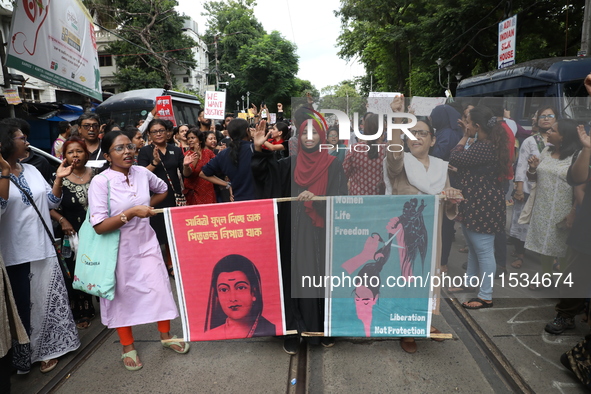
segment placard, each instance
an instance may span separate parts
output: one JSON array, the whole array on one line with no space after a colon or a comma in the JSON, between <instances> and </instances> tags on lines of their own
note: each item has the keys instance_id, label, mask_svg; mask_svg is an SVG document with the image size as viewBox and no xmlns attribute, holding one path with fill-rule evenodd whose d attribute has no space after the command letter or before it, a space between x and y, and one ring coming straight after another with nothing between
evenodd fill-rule
<instances>
[{"instance_id":1,"label":"placard","mask_svg":"<svg viewBox=\"0 0 591 394\"><path fill-rule=\"evenodd\" d=\"M430 279L436 272L438 213L439 208L437 196L421 195L417 196L364 196L332 197L327 201L327 276L331 284L327 288L327 298L325 316L325 336L377 337L429 337L434 295Z\"/></svg>"},{"instance_id":2,"label":"placard","mask_svg":"<svg viewBox=\"0 0 591 394\"><path fill-rule=\"evenodd\" d=\"M408 111L412 113L416 116L430 116L432 111L436 106L446 104L446 97L426 97L412 96Z\"/></svg>"},{"instance_id":3,"label":"placard","mask_svg":"<svg viewBox=\"0 0 591 394\"><path fill-rule=\"evenodd\" d=\"M200 205L165 209L165 220L175 273L181 319L185 340L192 341L229 339L285 335L285 320L277 228L276 204L274 200L257 200L222 204Z\"/></svg>"},{"instance_id":4,"label":"placard","mask_svg":"<svg viewBox=\"0 0 591 394\"><path fill-rule=\"evenodd\" d=\"M223 120L225 117L226 92L216 91L208 91L205 96L205 100L204 117L207 119L214 119Z\"/></svg>"},{"instance_id":5,"label":"placard","mask_svg":"<svg viewBox=\"0 0 591 394\"><path fill-rule=\"evenodd\" d=\"M156 97L156 113L160 119L167 120L171 121L176 128L176 121L172 104L172 98L169 94L168 96L160 96Z\"/></svg>"},{"instance_id":6,"label":"placard","mask_svg":"<svg viewBox=\"0 0 591 394\"><path fill-rule=\"evenodd\" d=\"M9 105L17 105L22 103L21 99L20 98L16 89L4 89L4 96L6 100Z\"/></svg>"}]
</instances>

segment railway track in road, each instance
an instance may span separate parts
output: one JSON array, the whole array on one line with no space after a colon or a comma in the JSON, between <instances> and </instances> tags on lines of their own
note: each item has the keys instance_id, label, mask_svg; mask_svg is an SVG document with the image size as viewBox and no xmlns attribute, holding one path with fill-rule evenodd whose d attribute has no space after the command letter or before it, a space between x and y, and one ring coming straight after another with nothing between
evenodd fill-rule
<instances>
[{"instance_id":1,"label":"railway track in road","mask_svg":"<svg viewBox=\"0 0 591 394\"><path fill-rule=\"evenodd\" d=\"M481 327L461 305L456 298L445 297L445 305L450 308L441 308L441 314L463 343L474 360L475 365L480 369L492 389L499 393L520 393L529 394L535 392L517 371ZM309 357L308 348L305 341L302 341L298 354L291 357L290 366L286 390L286 394L303 394L309 392L308 387L310 379L309 372Z\"/></svg>"}]
</instances>

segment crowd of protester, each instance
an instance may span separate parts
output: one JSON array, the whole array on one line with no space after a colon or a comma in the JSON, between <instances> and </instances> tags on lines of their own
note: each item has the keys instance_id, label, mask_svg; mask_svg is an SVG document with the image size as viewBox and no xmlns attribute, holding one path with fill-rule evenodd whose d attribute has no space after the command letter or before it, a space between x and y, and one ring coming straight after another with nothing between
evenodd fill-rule
<instances>
[{"instance_id":1,"label":"crowd of protester","mask_svg":"<svg viewBox=\"0 0 591 394\"><path fill-rule=\"evenodd\" d=\"M77 331L89 328L96 313L91 295L73 289L62 269L74 272L75 258L67 256L61 269L51 236L65 240L77 233L87 216L98 234L121 230L119 258L131 263L117 265L117 291L123 294L112 301L100 299L101 323L118 331L122 346L123 365L131 371L142 368L131 330L132 325L157 322L163 346L184 354L190 346L170 334L170 320L178 316L168 277L175 277L162 214L154 215L154 208L217 203L292 196L295 202L279 205L279 232L287 329L302 332L323 332L324 317L323 293L310 298L291 299L292 275L323 275L326 240L324 217L326 206L314 196L442 194L447 201L441 220L441 272L446 272L456 226L466 239L467 276L483 278L478 288L454 287L449 292L473 292L477 295L461 304L468 309L493 308L493 276L506 271L507 249L506 227L515 257L509 268L521 270L527 252L540 260L540 273L567 272L591 257L590 243L580 234L589 234L591 219L589 168L591 145L585 129L573 120L559 119L556 109L542 106L533 116L531 133L512 121L501 104L485 99L464 104L452 103L435 107L429 117L421 118L410 130L417 140L403 139L401 130L394 130L388 142L384 133L365 150L368 141L339 141L339 123L327 124L314 115L312 103L293 109L292 120L284 118L281 103L276 123L270 125L254 105L250 121L228 114L220 125L200 113L194 124L174 125L157 117L154 109L143 121L126 126L110 121L103 123L95 113L84 113L73 126L68 122L59 122L59 135L52 146L52 154L63 162L55 172L28 150L29 127L24 120L6 119L0 122L0 203L2 218L0 225L0 289L3 295L0 311L4 311L17 344L7 341L0 343L2 385L11 366L26 374L38 360L43 373L53 370L61 356L80 347ZM574 327L574 316L584 310L584 300L564 298L556 307L557 315L545 328L554 335ZM359 123L363 134L373 135L384 128L384 118L368 112ZM284 350L296 354L302 338L293 334L284 339ZM308 337L309 343L332 347L334 338ZM398 96L390 104L395 113L406 111L404 98ZM380 142L405 146L399 153L377 148ZM400 344L408 353L416 352L416 342L406 337ZM571 354L561 361L575 370L576 357ZM521 220L532 192L530 220ZM507 227L507 205L514 211ZM39 245L35 249L25 246L33 240ZM139 253L136 244L146 246ZM148 281L151 291L143 289Z\"/></svg>"}]
</instances>

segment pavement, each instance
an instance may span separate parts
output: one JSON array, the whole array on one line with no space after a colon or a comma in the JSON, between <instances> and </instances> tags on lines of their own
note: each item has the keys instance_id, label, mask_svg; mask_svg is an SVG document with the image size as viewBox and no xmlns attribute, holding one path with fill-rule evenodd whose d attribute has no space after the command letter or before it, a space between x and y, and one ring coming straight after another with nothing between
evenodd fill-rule
<instances>
[{"instance_id":1,"label":"pavement","mask_svg":"<svg viewBox=\"0 0 591 394\"><path fill-rule=\"evenodd\" d=\"M404 353L397 339L338 338L334 347L328 348L303 344L298 355L290 356L283 351L281 339L275 338L204 342L192 342L189 354L180 355L162 347L155 324L134 327L136 346L144 367L139 372L128 372L120 360L121 349L116 332L103 328L98 317L94 319L91 327L80 332L84 348L88 343L94 345L61 358L58 367L49 374L41 374L36 365L29 375L13 375L13 393L78 393L224 393L228 392L261 393L390 393L394 392L423 393L501 393L524 392L547 393L582 393L588 391L559 363L560 355L571 348L589 332L589 326L577 317L577 327L560 335L546 334L543 326L554 317L555 299L539 298L526 288L507 288L495 292L493 308L467 311L460 307L458 302L475 296L470 294L458 296L459 300L448 298L441 302L441 314L433 317L433 325L442 332L453 334L453 339L437 342L428 339L418 340L418 351L414 354ZM468 256L457 251L464 243L461 231L457 231L450 259L449 275L463 275L462 264ZM529 254L520 270L509 267L512 257L508 257L508 272L536 273L536 256ZM172 334L182 334L179 319L172 322Z\"/></svg>"}]
</instances>

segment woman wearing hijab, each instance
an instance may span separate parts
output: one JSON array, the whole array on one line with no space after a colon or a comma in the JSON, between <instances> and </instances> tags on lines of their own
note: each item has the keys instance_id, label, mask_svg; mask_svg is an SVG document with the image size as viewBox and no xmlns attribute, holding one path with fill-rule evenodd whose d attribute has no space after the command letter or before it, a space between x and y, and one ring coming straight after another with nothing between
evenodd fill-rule
<instances>
[{"instance_id":1,"label":"woman wearing hijab","mask_svg":"<svg viewBox=\"0 0 591 394\"><path fill-rule=\"evenodd\" d=\"M297 201L290 203L281 203L279 207L279 226L287 330L296 329L300 332L322 332L324 320L324 289L295 289L300 297L292 298L292 286L302 282L300 278L305 275L324 275L325 259L326 232L324 220L326 205L324 201L311 201L316 196L347 195L347 181L339 161L324 150L320 151L319 145L326 143L327 124L322 116L315 111L309 110L308 117L313 119L311 138L308 138L308 122L304 120L299 129L298 154L276 161L271 153L262 151L261 145L266 141L264 120L256 129L253 142L255 150L252 159L252 170L258 198L296 197ZM285 338L284 349L288 354L296 354L300 338L293 336ZM322 346L329 347L335 343L331 338L321 338ZM310 338L310 343L317 344L318 338Z\"/></svg>"}]
</instances>

